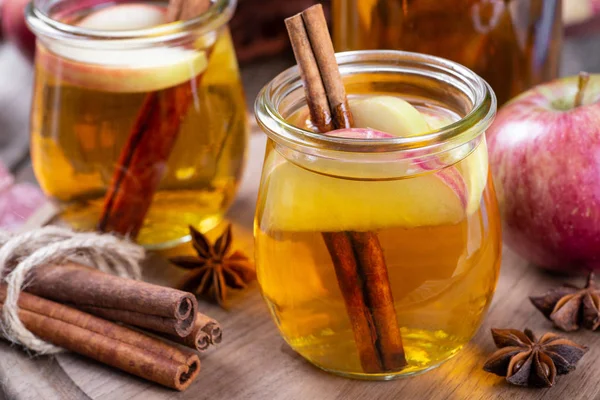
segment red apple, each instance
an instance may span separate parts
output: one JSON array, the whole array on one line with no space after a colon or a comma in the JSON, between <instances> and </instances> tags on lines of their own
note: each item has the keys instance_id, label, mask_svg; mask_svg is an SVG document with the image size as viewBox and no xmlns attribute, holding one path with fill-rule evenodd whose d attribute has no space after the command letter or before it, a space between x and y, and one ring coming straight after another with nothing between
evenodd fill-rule
<instances>
[{"instance_id":1,"label":"red apple","mask_svg":"<svg viewBox=\"0 0 600 400\"><path fill-rule=\"evenodd\" d=\"M1 18L3 37L12 42L18 47L21 52L29 61L33 61L35 50L35 35L29 29L26 24L24 16L24 9L30 0L3 0L1 12Z\"/></svg>"},{"instance_id":2,"label":"red apple","mask_svg":"<svg viewBox=\"0 0 600 400\"><path fill-rule=\"evenodd\" d=\"M537 87L518 96L500 110L495 121L487 132L491 166L504 222L505 242L525 259L545 268L570 272L580 272L584 270L600 270L600 75L591 76L588 83L583 73L580 78L572 77L557 80Z\"/></svg>"}]
</instances>

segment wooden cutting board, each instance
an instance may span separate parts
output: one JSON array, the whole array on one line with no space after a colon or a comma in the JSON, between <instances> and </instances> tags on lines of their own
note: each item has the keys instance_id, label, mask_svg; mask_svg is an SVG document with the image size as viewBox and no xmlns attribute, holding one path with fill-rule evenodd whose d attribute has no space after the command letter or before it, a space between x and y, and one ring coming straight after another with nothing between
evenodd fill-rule
<instances>
[{"instance_id":1,"label":"wooden cutting board","mask_svg":"<svg viewBox=\"0 0 600 400\"><path fill-rule=\"evenodd\" d=\"M200 301L201 310L219 320L224 330L223 344L201 356L202 370L198 379L186 392L178 393L72 354L30 359L20 350L0 341L0 381L7 399L41 399L48 400L89 399L99 400L132 399L148 400L161 399L267 399L271 400L318 399L526 399L600 399L600 334L586 331L569 334L570 338L591 348L574 372L558 379L555 388L540 390L519 388L506 384L503 379L481 371L485 356L495 350L489 332L490 327L530 328L540 333L551 329L551 325L526 300L529 294L542 292L563 280L534 268L505 248L500 279L489 313L475 338L454 358L437 369L420 376L388 382L367 382L340 378L318 370L292 351L280 337L256 286L236 297L229 312ZM249 163L239 195L227 218L234 224L235 245L248 253L252 253L252 221L265 140L263 133L256 133L251 140ZM144 277L154 283L171 284L180 277L180 272L155 256L148 263ZM583 278L572 280L580 284Z\"/></svg>"}]
</instances>

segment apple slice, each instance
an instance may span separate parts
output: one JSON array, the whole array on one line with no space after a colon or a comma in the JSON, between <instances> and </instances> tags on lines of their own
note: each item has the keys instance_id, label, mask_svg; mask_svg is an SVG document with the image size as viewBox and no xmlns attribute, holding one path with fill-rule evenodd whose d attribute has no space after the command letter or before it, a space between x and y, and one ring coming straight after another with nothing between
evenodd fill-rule
<instances>
[{"instance_id":1,"label":"apple slice","mask_svg":"<svg viewBox=\"0 0 600 400\"><path fill-rule=\"evenodd\" d=\"M467 212L469 215L478 210L481 200L483 192L487 184L488 176L488 165L489 167L487 145L484 137L475 150L459 163L458 166L466 183L468 190Z\"/></svg>"},{"instance_id":2,"label":"apple slice","mask_svg":"<svg viewBox=\"0 0 600 400\"><path fill-rule=\"evenodd\" d=\"M406 101L400 98L391 96L373 96L364 98L350 100L349 105L354 118L355 126L362 128L369 128L388 133L394 136L405 137L420 135L431 130L426 120L423 116L416 108Z\"/></svg>"},{"instance_id":3,"label":"apple slice","mask_svg":"<svg viewBox=\"0 0 600 400\"><path fill-rule=\"evenodd\" d=\"M422 113L406 101L396 97L388 96L374 96L350 101L350 107L354 117L355 125L364 128L368 127L386 132L392 135L405 137L423 134L429 131L431 126L435 129L440 128L453 122L451 116L438 113ZM458 196L463 198L467 213L471 214L478 209L482 193L487 183L488 162L486 145L482 142L477 149L467 156L459 150L452 151L429 159L417 166L426 170L437 169L459 161L459 169L448 167L435 174L454 190L462 190L466 182L468 196L461 191Z\"/></svg>"},{"instance_id":4,"label":"apple slice","mask_svg":"<svg viewBox=\"0 0 600 400\"><path fill-rule=\"evenodd\" d=\"M88 15L77 24L80 28L108 31L132 30L148 28L162 24L165 22L166 9L165 8L143 3L136 3L132 4L122 4L103 8Z\"/></svg>"},{"instance_id":5,"label":"apple slice","mask_svg":"<svg viewBox=\"0 0 600 400\"><path fill-rule=\"evenodd\" d=\"M266 161L265 186L266 202L260 225L262 229L301 231L375 230L394 226L415 227L457 223L468 214L477 210L486 181L487 161L484 157L488 154L480 147L456 165L450 166L441 159L433 158L429 163L414 163L413 168L422 175L401 180L361 180L383 173L382 177L403 176L403 162L385 166L385 171L379 171L383 166L366 163L341 163L326 159L302 158L289 161L273 150ZM425 117L407 102L396 103L395 98L387 96L376 96L369 106L384 105L378 112L360 114L357 110L361 103L353 101L351 107L354 114L362 115L357 125L378 126L393 131L395 135L366 127L332 131L328 135L357 139L375 139L392 138L398 135L414 135L424 133L423 128L430 129ZM397 104L411 116L411 122L398 113L393 104ZM452 122L451 117L441 121L437 121L438 125ZM339 176L352 176L346 180ZM380 123L385 117L388 122Z\"/></svg>"},{"instance_id":6,"label":"apple slice","mask_svg":"<svg viewBox=\"0 0 600 400\"><path fill-rule=\"evenodd\" d=\"M397 226L411 227L458 223L465 216L466 188L460 174L448 175L443 171L403 180L379 181L348 180L324 175L328 171L320 171L323 175L300 167L282 158L276 151L272 151L266 161L267 165L276 164L265 180L266 203L263 208L264 212L260 224L262 231L342 231L346 230L367 231Z\"/></svg>"},{"instance_id":7,"label":"apple slice","mask_svg":"<svg viewBox=\"0 0 600 400\"><path fill-rule=\"evenodd\" d=\"M346 230L367 231L396 226L410 227L457 223L464 217L467 200L467 187L458 170L452 167L410 179L381 181L351 180L331 176L329 160L322 159L300 166L284 158L274 149L265 160L265 178L263 191L266 195L260 226L263 231L342 231ZM334 130L328 134L341 137L362 138L375 137L380 138L393 137L386 133L365 129Z\"/></svg>"},{"instance_id":8,"label":"apple slice","mask_svg":"<svg viewBox=\"0 0 600 400\"><path fill-rule=\"evenodd\" d=\"M148 92L169 88L190 80L202 73L207 68L207 57L204 51L171 47L155 47L115 49L91 48L85 46L67 45L52 42L42 44L38 41L37 63L67 83L88 89L110 92ZM164 9L156 6L140 4L129 4L106 7L90 14L80 21L79 26L86 28L105 31L135 29L152 26L164 22Z\"/></svg>"}]
</instances>

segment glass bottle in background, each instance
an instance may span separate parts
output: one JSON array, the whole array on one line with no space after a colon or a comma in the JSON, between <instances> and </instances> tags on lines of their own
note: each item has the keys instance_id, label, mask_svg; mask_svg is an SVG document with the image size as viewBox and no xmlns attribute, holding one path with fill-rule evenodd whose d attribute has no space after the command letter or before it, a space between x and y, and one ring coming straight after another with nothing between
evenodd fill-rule
<instances>
[{"instance_id":1,"label":"glass bottle in background","mask_svg":"<svg viewBox=\"0 0 600 400\"><path fill-rule=\"evenodd\" d=\"M430 54L446 58L467 66L485 79L493 88L501 105L521 92L537 84L557 77L562 39L562 0L333 0L332 18L336 51L371 49L395 49Z\"/></svg>"}]
</instances>

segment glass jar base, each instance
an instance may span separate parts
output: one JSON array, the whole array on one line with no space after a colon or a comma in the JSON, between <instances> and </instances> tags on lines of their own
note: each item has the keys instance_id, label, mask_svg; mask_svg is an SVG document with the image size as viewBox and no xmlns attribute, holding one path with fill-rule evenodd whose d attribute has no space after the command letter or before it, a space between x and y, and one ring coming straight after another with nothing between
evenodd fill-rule
<instances>
[{"instance_id":1,"label":"glass jar base","mask_svg":"<svg viewBox=\"0 0 600 400\"><path fill-rule=\"evenodd\" d=\"M148 214L136 240L140 245L149 250L158 250L171 248L190 240L189 225L203 232L207 232L219 225L223 219L225 210L218 206L223 205L223 197L195 191L184 192L180 191L171 193L167 192L158 192L155 196L152 206ZM95 231L103 208L103 198L63 205L59 204L60 211L59 218L66 224L76 230L85 231Z\"/></svg>"},{"instance_id":2,"label":"glass jar base","mask_svg":"<svg viewBox=\"0 0 600 400\"><path fill-rule=\"evenodd\" d=\"M403 344L408 365L399 371L388 371L380 373L364 373L355 351L355 343L350 332L339 332L334 341L330 341L331 337L327 337L325 341L321 340L316 340L314 335L291 341L284 337L289 346L300 356L318 368L336 375L352 379L381 381L390 380L418 375L431 370L451 359L463 349L472 334L462 338L456 338L445 335L440 331L431 331L402 327ZM442 336L447 336L443 340Z\"/></svg>"},{"instance_id":3,"label":"glass jar base","mask_svg":"<svg viewBox=\"0 0 600 400\"><path fill-rule=\"evenodd\" d=\"M373 381L388 381L417 376L431 370L436 368L444 362L438 364L422 370L408 373L404 374L401 372L398 373L382 374L350 373L337 371L324 368L314 364L316 366L320 369L326 372L339 376L346 378L358 380Z\"/></svg>"},{"instance_id":4,"label":"glass jar base","mask_svg":"<svg viewBox=\"0 0 600 400\"><path fill-rule=\"evenodd\" d=\"M215 215L205 216L200 222L185 225L185 231L180 233L183 236L162 242L154 243L145 243L144 240L143 231L140 233L139 242L146 250L160 250L169 249L190 241L191 239L188 226L191 225L201 232L207 232L215 228L223 221L224 217L222 213L214 214Z\"/></svg>"},{"instance_id":5,"label":"glass jar base","mask_svg":"<svg viewBox=\"0 0 600 400\"><path fill-rule=\"evenodd\" d=\"M341 377L358 380L371 381L389 381L412 377L420 375L432 370L438 367L454 357L459 352L457 352L448 358L430 366L417 370L412 370L408 372L399 371L399 372L377 374L344 372L331 369L321 366L309 360L310 363L316 367L324 371Z\"/></svg>"}]
</instances>

